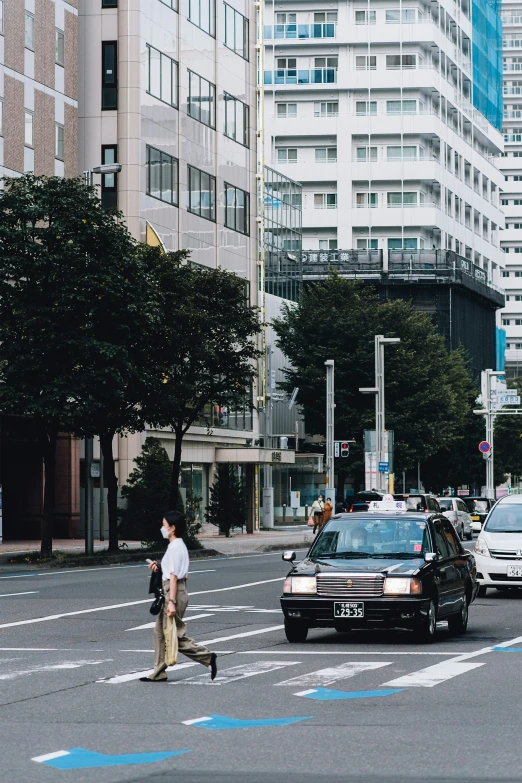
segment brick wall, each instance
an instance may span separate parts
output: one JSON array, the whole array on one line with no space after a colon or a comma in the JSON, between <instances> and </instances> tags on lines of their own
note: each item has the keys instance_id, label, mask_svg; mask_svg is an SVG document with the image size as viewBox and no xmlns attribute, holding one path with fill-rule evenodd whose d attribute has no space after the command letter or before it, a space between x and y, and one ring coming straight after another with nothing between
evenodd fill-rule
<instances>
[{"instance_id":1,"label":"brick wall","mask_svg":"<svg viewBox=\"0 0 522 783\"><path fill-rule=\"evenodd\" d=\"M54 89L55 83L55 3L51 0L35 0L35 80L49 87Z\"/></svg>"},{"instance_id":2,"label":"brick wall","mask_svg":"<svg viewBox=\"0 0 522 783\"><path fill-rule=\"evenodd\" d=\"M64 132L65 144L64 155L65 177L73 177L77 176L79 172L78 145L78 114L77 109L65 103L65 128Z\"/></svg>"},{"instance_id":3,"label":"brick wall","mask_svg":"<svg viewBox=\"0 0 522 783\"><path fill-rule=\"evenodd\" d=\"M65 95L75 100L78 98L78 31L77 16L65 10Z\"/></svg>"},{"instance_id":4,"label":"brick wall","mask_svg":"<svg viewBox=\"0 0 522 783\"><path fill-rule=\"evenodd\" d=\"M4 64L8 67L20 73L24 74L24 55L25 33L25 3L21 0L4 0Z\"/></svg>"},{"instance_id":5,"label":"brick wall","mask_svg":"<svg viewBox=\"0 0 522 783\"><path fill-rule=\"evenodd\" d=\"M4 166L20 173L24 171L24 83L5 74L4 79Z\"/></svg>"},{"instance_id":6,"label":"brick wall","mask_svg":"<svg viewBox=\"0 0 522 783\"><path fill-rule=\"evenodd\" d=\"M54 97L35 89L34 136L34 172L37 176L43 174L53 176L55 172L55 102Z\"/></svg>"}]
</instances>

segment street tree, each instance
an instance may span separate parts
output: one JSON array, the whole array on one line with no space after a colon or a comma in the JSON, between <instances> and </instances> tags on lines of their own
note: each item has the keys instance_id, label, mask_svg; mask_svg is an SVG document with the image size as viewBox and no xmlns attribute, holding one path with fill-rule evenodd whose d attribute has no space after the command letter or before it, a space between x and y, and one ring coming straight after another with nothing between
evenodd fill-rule
<instances>
[{"instance_id":1,"label":"street tree","mask_svg":"<svg viewBox=\"0 0 522 783\"><path fill-rule=\"evenodd\" d=\"M283 314L273 322L279 345L289 361L282 387L289 392L299 386L298 402L305 415L306 432L325 435L325 359L334 359L336 396L335 429L337 439L354 438L356 442L350 449L350 468L362 476L363 430L376 428L374 398L360 393L358 388L374 386L374 335L379 334L400 338L400 344L385 348L385 373L386 427L395 433L395 472L411 469L441 448L455 444L455 426L471 404L468 392L469 376L463 351L447 352L444 341L427 315L414 310L408 302L395 300L381 304L374 289L356 281L346 280L333 273L327 279L306 287L297 306L283 306Z\"/></svg>"},{"instance_id":2,"label":"street tree","mask_svg":"<svg viewBox=\"0 0 522 783\"><path fill-rule=\"evenodd\" d=\"M219 463L217 469L214 483L210 489L210 500L207 509L207 521L218 527L220 533L224 533L226 537L230 537L230 530L234 527L243 527L246 522L246 501L243 487L235 466L229 463Z\"/></svg>"},{"instance_id":3,"label":"street tree","mask_svg":"<svg viewBox=\"0 0 522 783\"><path fill-rule=\"evenodd\" d=\"M212 269L189 263L186 252L164 253L153 247L146 252L156 287L156 308L159 324L155 326L154 339L149 341L149 367L152 380L142 401L145 419L158 427L170 428L175 434L170 500L172 509L177 505L183 439L187 431L195 422L204 420L212 405L234 410L252 405L252 386L256 372L255 360L260 356L255 340L259 330L258 310L249 305L245 281L233 274L219 269Z\"/></svg>"},{"instance_id":4,"label":"street tree","mask_svg":"<svg viewBox=\"0 0 522 783\"><path fill-rule=\"evenodd\" d=\"M106 434L139 428L142 422L131 394L136 376L131 354L140 326L140 314L147 310L146 280L135 252L135 244L117 213L111 215L103 209L94 189L86 187L82 180L28 175L5 181L5 188L0 195L0 407L4 413L33 417L41 446L45 468L44 503L41 531L41 550L45 555L52 551L55 480L56 441L59 432L105 437L106 473L110 497L115 499L114 467L112 463L112 436L108 448ZM112 502L111 545L117 548L115 506Z\"/></svg>"}]
</instances>

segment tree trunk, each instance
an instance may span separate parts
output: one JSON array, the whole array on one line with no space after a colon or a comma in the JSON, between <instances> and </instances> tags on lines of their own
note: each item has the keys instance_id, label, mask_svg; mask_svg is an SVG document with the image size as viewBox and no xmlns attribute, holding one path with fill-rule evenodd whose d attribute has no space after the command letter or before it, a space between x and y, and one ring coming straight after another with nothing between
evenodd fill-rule
<instances>
[{"instance_id":1,"label":"tree trunk","mask_svg":"<svg viewBox=\"0 0 522 783\"><path fill-rule=\"evenodd\" d=\"M182 427L176 427L174 430L175 434L174 459L173 458L172 473L170 495L170 510L182 510L184 509L178 509L180 499L179 486L182 450L182 442L184 433Z\"/></svg>"},{"instance_id":2,"label":"tree trunk","mask_svg":"<svg viewBox=\"0 0 522 783\"><path fill-rule=\"evenodd\" d=\"M118 521L118 481L115 469L115 463L113 455L113 441L115 433L111 431L100 436L100 443L103 454L104 462L104 482L107 489L108 525L109 534L108 537L108 552L119 552Z\"/></svg>"},{"instance_id":3,"label":"tree trunk","mask_svg":"<svg viewBox=\"0 0 522 783\"><path fill-rule=\"evenodd\" d=\"M40 440L42 447L45 471L44 482L44 493L43 512L41 526L41 554L44 556L51 556L53 547L53 531L55 507L56 458L56 447L58 431L57 427L53 427L47 428L42 426Z\"/></svg>"}]
</instances>

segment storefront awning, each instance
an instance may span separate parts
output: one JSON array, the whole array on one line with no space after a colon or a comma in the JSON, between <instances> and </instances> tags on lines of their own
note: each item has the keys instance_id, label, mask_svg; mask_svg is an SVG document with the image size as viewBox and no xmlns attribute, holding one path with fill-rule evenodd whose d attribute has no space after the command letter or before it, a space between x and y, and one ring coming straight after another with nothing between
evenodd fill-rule
<instances>
[{"instance_id":1,"label":"storefront awning","mask_svg":"<svg viewBox=\"0 0 522 783\"><path fill-rule=\"evenodd\" d=\"M255 448L216 448L216 455L215 459L216 463L237 463L276 464L295 464L295 451L286 449L276 449L253 447Z\"/></svg>"}]
</instances>

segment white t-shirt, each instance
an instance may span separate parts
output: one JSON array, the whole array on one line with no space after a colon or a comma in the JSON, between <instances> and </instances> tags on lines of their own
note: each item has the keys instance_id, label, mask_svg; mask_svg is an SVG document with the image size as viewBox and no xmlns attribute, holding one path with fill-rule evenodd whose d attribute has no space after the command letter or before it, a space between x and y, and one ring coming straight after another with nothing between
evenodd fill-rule
<instances>
[{"instance_id":1,"label":"white t-shirt","mask_svg":"<svg viewBox=\"0 0 522 783\"><path fill-rule=\"evenodd\" d=\"M181 538L175 538L168 546L166 552L161 561L162 575L163 580L169 580L172 573L179 579L184 579L187 575L189 568L189 557L187 548L184 542Z\"/></svg>"}]
</instances>

